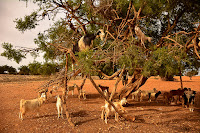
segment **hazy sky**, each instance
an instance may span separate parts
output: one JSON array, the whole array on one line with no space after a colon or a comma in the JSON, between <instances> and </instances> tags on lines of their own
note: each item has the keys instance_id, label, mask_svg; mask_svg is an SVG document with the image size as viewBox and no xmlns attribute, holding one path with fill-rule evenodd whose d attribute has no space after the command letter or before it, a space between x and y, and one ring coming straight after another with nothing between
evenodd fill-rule
<instances>
[{"instance_id":1,"label":"hazy sky","mask_svg":"<svg viewBox=\"0 0 200 133\"><path fill-rule=\"evenodd\" d=\"M50 21L48 21L48 19L43 22L39 23L39 26L35 28L37 29L33 29L30 31L26 31L23 33L22 33L16 29L15 28L16 25L15 24L13 21L17 18L22 18L26 15L28 15L32 12L37 9L37 6L30 2L27 3L27 7L26 4L26 2L24 2L17 0L0 0L0 53L4 52L3 51L3 47L2 49L1 45L4 41L5 42L11 43L14 47L19 46L33 48L37 47L34 43L34 38L36 38L38 33L48 29L49 25L50 25ZM5 65L12 66L16 68L17 68L22 65L26 65L33 61L34 59L28 53L27 59L23 59L23 61L18 64L14 61L12 60L8 60L4 57L0 56L0 66ZM41 62L43 61L43 60L42 56L40 56L40 57L35 60Z\"/></svg>"}]
</instances>

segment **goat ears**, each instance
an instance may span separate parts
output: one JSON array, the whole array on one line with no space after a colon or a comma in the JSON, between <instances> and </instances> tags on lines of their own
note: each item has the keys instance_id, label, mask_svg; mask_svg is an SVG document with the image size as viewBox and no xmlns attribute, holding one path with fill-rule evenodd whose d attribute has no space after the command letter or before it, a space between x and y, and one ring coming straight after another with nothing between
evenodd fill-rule
<instances>
[{"instance_id":1,"label":"goat ears","mask_svg":"<svg viewBox=\"0 0 200 133\"><path fill-rule=\"evenodd\" d=\"M99 31L95 34L98 35L102 32L100 31Z\"/></svg>"},{"instance_id":2,"label":"goat ears","mask_svg":"<svg viewBox=\"0 0 200 133\"><path fill-rule=\"evenodd\" d=\"M105 34L103 30L104 29L99 29L97 33L96 34L96 35Z\"/></svg>"}]
</instances>

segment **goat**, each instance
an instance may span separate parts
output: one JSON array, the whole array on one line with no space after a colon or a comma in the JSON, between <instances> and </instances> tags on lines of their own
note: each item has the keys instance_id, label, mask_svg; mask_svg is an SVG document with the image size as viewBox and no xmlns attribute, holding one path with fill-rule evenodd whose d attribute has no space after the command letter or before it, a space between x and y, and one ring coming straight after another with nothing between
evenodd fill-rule
<instances>
[{"instance_id":1,"label":"goat","mask_svg":"<svg viewBox=\"0 0 200 133\"><path fill-rule=\"evenodd\" d=\"M92 44L91 46L93 40L97 37L101 37L100 38L103 42L105 34L103 30L104 29L99 29L97 33L95 34L86 34L80 38L80 40L74 45L73 46L72 50L75 55L76 52L85 51L89 49L92 48ZM75 61L72 57L72 70L74 70L74 67L73 69L75 62Z\"/></svg>"},{"instance_id":2,"label":"goat","mask_svg":"<svg viewBox=\"0 0 200 133\"><path fill-rule=\"evenodd\" d=\"M100 36L100 38L103 42L104 35L105 37L105 34L103 30L104 29L100 29L96 34L87 34L83 36L82 36L78 42L78 46L80 51L86 50L91 48L92 44L91 46L91 42L97 37Z\"/></svg>"},{"instance_id":3,"label":"goat","mask_svg":"<svg viewBox=\"0 0 200 133\"><path fill-rule=\"evenodd\" d=\"M132 92L132 100L136 99L136 101L138 101L141 94L140 92L142 91L139 89L134 92Z\"/></svg>"},{"instance_id":4,"label":"goat","mask_svg":"<svg viewBox=\"0 0 200 133\"><path fill-rule=\"evenodd\" d=\"M46 96L47 99L47 95L46 95L48 91L48 89L42 89L38 91L38 98L41 97L42 94L44 93Z\"/></svg>"},{"instance_id":5,"label":"goat","mask_svg":"<svg viewBox=\"0 0 200 133\"><path fill-rule=\"evenodd\" d=\"M172 94L171 96L170 92L164 92L163 95L164 103L168 105L170 104L172 99Z\"/></svg>"},{"instance_id":6,"label":"goat","mask_svg":"<svg viewBox=\"0 0 200 133\"><path fill-rule=\"evenodd\" d=\"M76 87L78 92L78 97L80 101L81 97L82 96L85 101L86 98L86 92L84 90L83 91L81 86L79 87L78 85L74 84L74 87Z\"/></svg>"},{"instance_id":7,"label":"goat","mask_svg":"<svg viewBox=\"0 0 200 133\"><path fill-rule=\"evenodd\" d=\"M147 97L148 95L148 99L150 94L148 93L156 93L157 91L155 87L153 90L144 90L140 91L140 96L141 94L140 101L143 101L143 97ZM150 101L150 99L147 100Z\"/></svg>"},{"instance_id":8,"label":"goat","mask_svg":"<svg viewBox=\"0 0 200 133\"><path fill-rule=\"evenodd\" d=\"M118 121L119 119L119 115L111 105L105 100L105 105L101 107L102 109L101 119L104 119L105 116L105 123L107 124L108 119L109 115L114 113L115 115L115 121ZM127 112L123 106L123 104L124 106L127 102L126 98L125 98L121 99L121 100L117 102L113 102L114 106L119 110L123 112ZM108 93L106 89L104 93L105 94L107 95L105 95L108 99Z\"/></svg>"},{"instance_id":9,"label":"goat","mask_svg":"<svg viewBox=\"0 0 200 133\"><path fill-rule=\"evenodd\" d=\"M76 84L72 85L74 86L67 86L67 92L66 90L67 94L66 98L68 98L68 95L69 91L72 91L72 97L74 94L74 90L76 86Z\"/></svg>"},{"instance_id":10,"label":"goat","mask_svg":"<svg viewBox=\"0 0 200 133\"><path fill-rule=\"evenodd\" d=\"M195 101L195 97L196 91L189 90L185 90L187 91L184 91L182 103L183 107L186 107L184 106L189 107L190 112L193 112L194 111L194 107L193 106Z\"/></svg>"},{"instance_id":11,"label":"goat","mask_svg":"<svg viewBox=\"0 0 200 133\"><path fill-rule=\"evenodd\" d=\"M178 100L174 100L173 96L174 98L174 96L178 96L179 101L180 101L180 97L183 96L184 92L184 91L188 90L188 88L184 88L184 89L179 88L178 90L171 90L170 93L171 97L172 96L172 100L175 101L176 105Z\"/></svg>"},{"instance_id":12,"label":"goat","mask_svg":"<svg viewBox=\"0 0 200 133\"><path fill-rule=\"evenodd\" d=\"M149 40L147 41L151 43L152 38L151 37L147 37L141 30L138 26L135 26L135 33L140 41L141 41L141 43L144 47L145 48L146 48L144 43L145 43L146 40Z\"/></svg>"},{"instance_id":13,"label":"goat","mask_svg":"<svg viewBox=\"0 0 200 133\"><path fill-rule=\"evenodd\" d=\"M41 106L46 99L46 94L44 93L42 93L41 97L36 99L28 100L21 99L20 102L20 110L19 117L22 121L23 119L23 114L24 116L26 112L33 110L37 110L37 114L39 117L39 107L41 107Z\"/></svg>"},{"instance_id":14,"label":"goat","mask_svg":"<svg viewBox=\"0 0 200 133\"><path fill-rule=\"evenodd\" d=\"M149 93L149 100L151 103L151 98L154 97L156 102L157 102L157 98L161 93L161 91L157 91L159 92L155 92Z\"/></svg>"},{"instance_id":15,"label":"goat","mask_svg":"<svg viewBox=\"0 0 200 133\"><path fill-rule=\"evenodd\" d=\"M49 97L52 97L53 92L57 92L57 90L62 86L60 84L56 84L52 86L52 88L49 92Z\"/></svg>"},{"instance_id":16,"label":"goat","mask_svg":"<svg viewBox=\"0 0 200 133\"><path fill-rule=\"evenodd\" d=\"M86 97L86 92L85 91L81 89L80 91L79 89L79 96L78 97L80 101L81 97L82 96L85 101Z\"/></svg>"},{"instance_id":17,"label":"goat","mask_svg":"<svg viewBox=\"0 0 200 133\"><path fill-rule=\"evenodd\" d=\"M58 118L60 118L60 115L63 119L63 112L62 114L63 108L63 102L60 97L61 96L57 95L57 100L56 105L58 114Z\"/></svg>"},{"instance_id":18,"label":"goat","mask_svg":"<svg viewBox=\"0 0 200 133\"><path fill-rule=\"evenodd\" d=\"M128 71L126 69L123 73L122 78L122 84L125 85L128 83Z\"/></svg>"},{"instance_id":19,"label":"goat","mask_svg":"<svg viewBox=\"0 0 200 133\"><path fill-rule=\"evenodd\" d=\"M109 94L109 87L107 86L103 86L99 84L98 86L99 86L103 93L104 91L105 93L105 89Z\"/></svg>"},{"instance_id":20,"label":"goat","mask_svg":"<svg viewBox=\"0 0 200 133\"><path fill-rule=\"evenodd\" d=\"M105 109L104 117L105 115L105 123L107 124L108 119L109 115L114 113L115 115L115 121L119 121L119 115L112 106L108 103L107 103L103 106L102 107L104 111ZM123 104L124 106L127 102L126 98L124 98L118 102L114 102L113 104L114 104L116 108L124 113L125 112L127 112L123 106ZM103 116L100 117L103 118Z\"/></svg>"}]
</instances>

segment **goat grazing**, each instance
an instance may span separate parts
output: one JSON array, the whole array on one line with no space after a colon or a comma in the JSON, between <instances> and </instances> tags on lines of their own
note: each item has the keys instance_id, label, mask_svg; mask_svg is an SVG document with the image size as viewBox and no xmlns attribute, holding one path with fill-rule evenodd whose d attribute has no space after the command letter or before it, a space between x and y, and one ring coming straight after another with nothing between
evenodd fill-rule
<instances>
[{"instance_id":1,"label":"goat grazing","mask_svg":"<svg viewBox=\"0 0 200 133\"><path fill-rule=\"evenodd\" d=\"M185 90L187 91L184 91L182 104L185 108L185 106L190 108L189 109L192 113L194 111L194 107L193 106L195 101L195 97L196 91L189 90Z\"/></svg>"},{"instance_id":2,"label":"goat grazing","mask_svg":"<svg viewBox=\"0 0 200 133\"><path fill-rule=\"evenodd\" d=\"M62 114L63 108L63 104L62 100L58 94L57 99L56 105L58 114L58 118L60 118L60 115L63 119L63 112Z\"/></svg>"},{"instance_id":3,"label":"goat grazing","mask_svg":"<svg viewBox=\"0 0 200 133\"><path fill-rule=\"evenodd\" d=\"M107 124L108 119L109 115L114 113L115 115L115 121L118 121L119 119L119 115L111 105L105 100L105 105L101 107L102 109L101 119L104 119L105 117L105 123ZM124 109L123 104L124 106L127 102L126 98L125 98L121 99L121 100L117 102L113 102L114 106L119 110L123 112L128 112ZM108 98L108 93L106 89L104 92L104 93L107 98Z\"/></svg>"},{"instance_id":4,"label":"goat grazing","mask_svg":"<svg viewBox=\"0 0 200 133\"><path fill-rule=\"evenodd\" d=\"M44 93L42 93L40 98L30 100L26 100L22 99L20 101L20 110L19 117L22 121L23 119L23 114L24 116L26 112L34 110L37 110L37 114L39 115L39 109L43 103L46 99L46 94Z\"/></svg>"},{"instance_id":5,"label":"goat grazing","mask_svg":"<svg viewBox=\"0 0 200 133\"><path fill-rule=\"evenodd\" d=\"M119 115L115 110L110 104L106 102L104 106L102 106L104 113L101 114L104 115L100 117L103 118L104 118L105 115L105 123L107 124L108 119L109 115L115 114L115 121L119 121ZM116 108L124 113L125 112L127 112L123 106L123 104L124 106L127 102L126 98L124 98L118 102L114 102L113 104L114 104Z\"/></svg>"}]
</instances>

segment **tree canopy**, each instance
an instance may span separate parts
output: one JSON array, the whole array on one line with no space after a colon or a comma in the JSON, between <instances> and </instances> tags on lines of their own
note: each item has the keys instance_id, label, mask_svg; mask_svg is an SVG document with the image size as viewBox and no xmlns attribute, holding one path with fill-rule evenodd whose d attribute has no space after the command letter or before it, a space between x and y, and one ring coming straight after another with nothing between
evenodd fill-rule
<instances>
[{"instance_id":1,"label":"tree canopy","mask_svg":"<svg viewBox=\"0 0 200 133\"><path fill-rule=\"evenodd\" d=\"M133 73L137 69L142 69L142 74L145 76L159 75L162 77L167 78L178 74L191 67L198 70L200 57L199 55L200 45L198 41L199 36L200 0L192 0L188 1L182 0L129 0L33 0L32 2L38 5L38 10L22 18L15 19L16 24L16 28L20 31L24 32L36 27L38 23L46 18L53 21L57 16L58 17L50 29L38 34L38 38L35 39L35 43L38 47L38 49L45 52L44 58L47 60L58 60L64 62L66 58L64 54L65 48L72 48L81 36L87 33L94 33L100 28L104 29L106 36L104 42L103 42L98 39L94 40L93 48L85 53L78 53L78 61L82 64L77 66L77 69L80 68L86 73L91 73L91 67L94 71L99 69L104 70L103 66L109 66L107 64L111 64L119 69L125 65L128 70ZM146 42L143 46L135 32L135 28L137 25L145 35L145 36L153 38L151 42ZM11 48L4 48L7 52ZM21 55L21 58L16 60L18 61L25 56ZM29 0L21 0L26 2ZM85 59L87 55L87 62Z\"/></svg>"}]
</instances>

